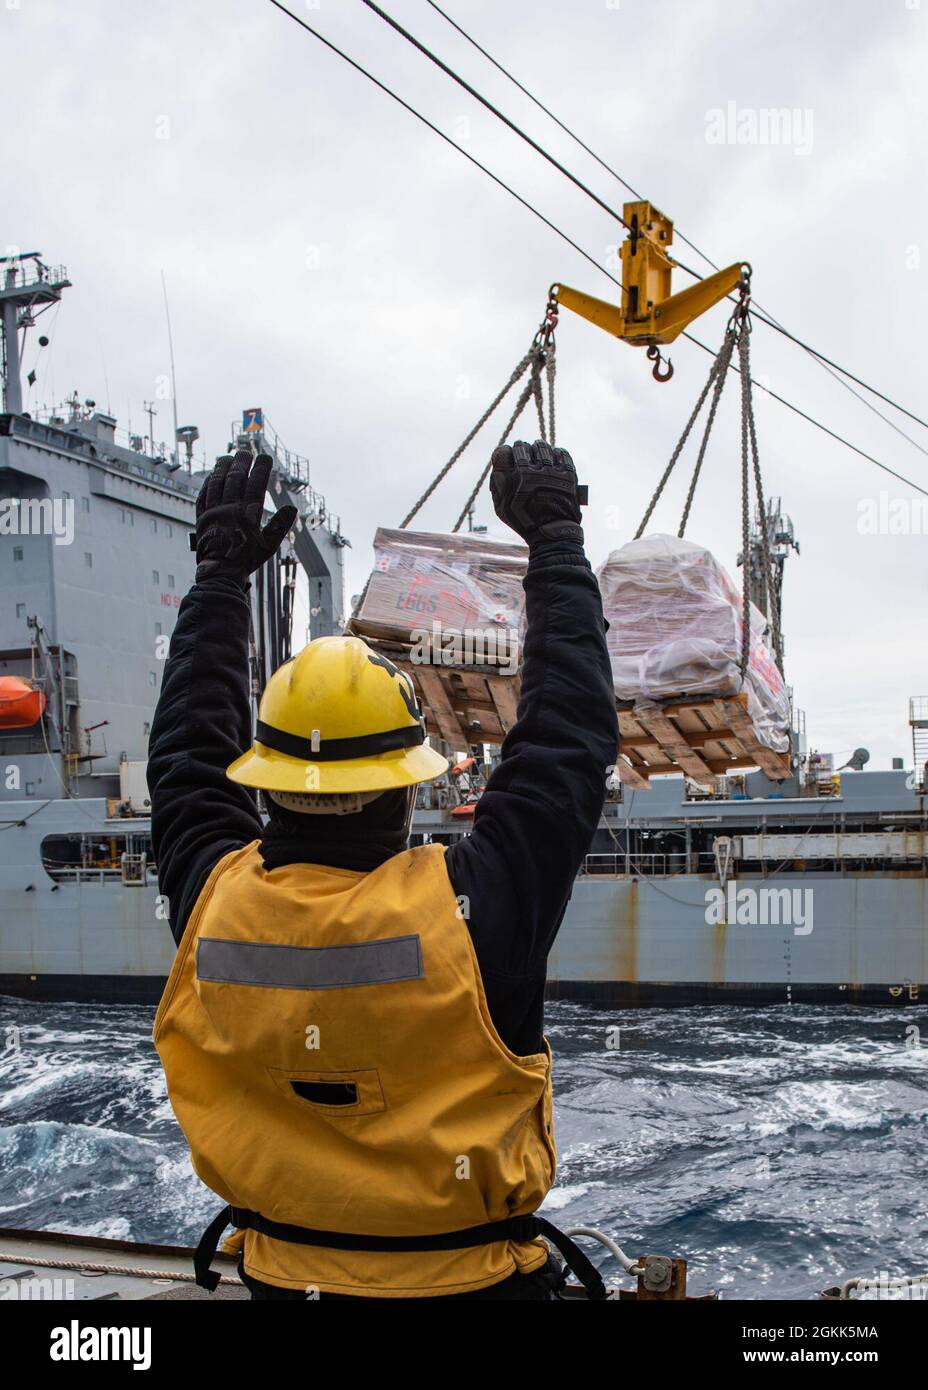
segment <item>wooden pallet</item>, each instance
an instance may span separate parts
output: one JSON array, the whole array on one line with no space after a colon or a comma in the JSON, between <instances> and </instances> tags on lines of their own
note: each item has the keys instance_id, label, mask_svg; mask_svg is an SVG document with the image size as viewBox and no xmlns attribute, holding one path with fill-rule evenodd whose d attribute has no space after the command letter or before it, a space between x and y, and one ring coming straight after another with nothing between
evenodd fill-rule
<instances>
[{"instance_id":1,"label":"wooden pallet","mask_svg":"<svg viewBox=\"0 0 928 1390\"><path fill-rule=\"evenodd\" d=\"M634 788L649 789L651 776L685 773L701 786L712 786L716 777L739 768L759 767L773 780L782 780L790 775L789 753L778 753L761 744L747 710L747 695L743 692L731 696L677 701L660 706L638 706L624 702L617 703L620 731L620 755L617 771L620 781Z\"/></svg>"},{"instance_id":2,"label":"wooden pallet","mask_svg":"<svg viewBox=\"0 0 928 1390\"><path fill-rule=\"evenodd\" d=\"M348 628L364 638L370 646L412 677L422 704L428 735L444 740L453 751L463 751L480 744L498 745L515 722L519 683L518 675L507 674L492 663L450 665L422 664L411 659L412 643L400 634L383 638L362 630L354 619Z\"/></svg>"},{"instance_id":3,"label":"wooden pallet","mask_svg":"<svg viewBox=\"0 0 928 1390\"><path fill-rule=\"evenodd\" d=\"M773 781L790 776L789 754L772 751L759 741L747 710L747 695L742 692L731 696L685 699L658 706L636 706L630 702L617 702L620 733L620 756L616 768L620 781L636 789L649 790L651 776L685 774L702 786L712 787L717 776L742 768L760 767ZM397 631L390 638L373 635L354 619L348 627L412 677L423 706L428 734L443 740L454 750L462 751L478 744L499 744L515 722L520 685L519 677L502 673L493 665L424 665L411 660L412 644L407 635Z\"/></svg>"}]
</instances>

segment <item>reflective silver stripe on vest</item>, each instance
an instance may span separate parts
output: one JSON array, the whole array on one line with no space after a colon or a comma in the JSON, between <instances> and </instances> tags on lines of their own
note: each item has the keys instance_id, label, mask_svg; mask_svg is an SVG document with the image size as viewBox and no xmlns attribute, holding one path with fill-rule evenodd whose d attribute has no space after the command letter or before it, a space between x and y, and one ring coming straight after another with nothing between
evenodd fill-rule
<instances>
[{"instance_id":1,"label":"reflective silver stripe on vest","mask_svg":"<svg viewBox=\"0 0 928 1390\"><path fill-rule=\"evenodd\" d=\"M424 975L420 939L417 934L351 945L327 947L299 947L202 937L197 944L197 979L210 982L293 989L330 989L385 983L420 978Z\"/></svg>"}]
</instances>

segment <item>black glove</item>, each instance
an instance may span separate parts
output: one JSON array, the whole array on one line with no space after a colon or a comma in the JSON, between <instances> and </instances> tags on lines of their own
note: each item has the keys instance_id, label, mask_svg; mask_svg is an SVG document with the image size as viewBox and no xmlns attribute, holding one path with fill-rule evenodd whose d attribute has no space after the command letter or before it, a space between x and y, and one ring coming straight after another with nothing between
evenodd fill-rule
<instances>
[{"instance_id":1,"label":"black glove","mask_svg":"<svg viewBox=\"0 0 928 1390\"><path fill-rule=\"evenodd\" d=\"M581 523L580 505L586 501L586 488L578 484L577 474L570 455L563 449L551 447L541 440L531 445L518 440L512 447L502 445L493 452L490 488L497 516L521 536L530 547L546 541L561 541L582 545L584 538Z\"/></svg>"},{"instance_id":2,"label":"black glove","mask_svg":"<svg viewBox=\"0 0 928 1390\"><path fill-rule=\"evenodd\" d=\"M273 556L296 519L297 511L293 505L282 506L263 529L261 525L267 484L274 461L266 454L256 456L243 449L233 457L221 457L202 485L196 503L196 530L191 536L191 546L197 557L196 582L219 576L232 578L244 583L247 577Z\"/></svg>"}]
</instances>

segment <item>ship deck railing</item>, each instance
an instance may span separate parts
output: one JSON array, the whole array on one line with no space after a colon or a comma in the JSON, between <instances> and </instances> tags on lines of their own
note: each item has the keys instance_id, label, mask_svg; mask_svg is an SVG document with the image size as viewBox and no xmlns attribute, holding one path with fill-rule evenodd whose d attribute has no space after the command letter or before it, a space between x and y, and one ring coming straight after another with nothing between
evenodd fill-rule
<instances>
[{"instance_id":1,"label":"ship deck railing","mask_svg":"<svg viewBox=\"0 0 928 1390\"><path fill-rule=\"evenodd\" d=\"M259 428L249 431L244 431L234 423L230 426L230 436L235 442L237 447L253 448L259 452L268 452L273 458L275 467L290 490L297 494L300 501L300 511L304 521L311 517L321 524L325 524L334 535L341 536L341 518L328 510L325 497L312 487L310 479L310 462L308 458L287 448L269 421L264 418Z\"/></svg>"},{"instance_id":2,"label":"ship deck railing","mask_svg":"<svg viewBox=\"0 0 928 1390\"><path fill-rule=\"evenodd\" d=\"M580 869L581 875L588 877L606 877L643 876L668 877L696 872L702 873L715 871L715 856L711 853L694 853L689 856L689 866L685 851L639 853L618 849L614 852L592 852L586 855Z\"/></svg>"},{"instance_id":3,"label":"ship deck railing","mask_svg":"<svg viewBox=\"0 0 928 1390\"><path fill-rule=\"evenodd\" d=\"M79 428L80 422L43 409L32 416L4 416L4 433L39 446L67 449L68 453L90 460L94 459L188 498L192 496L186 465L173 457L165 443L150 445L148 438L117 428L113 440L99 439ZM205 458L193 460L198 468L205 469ZM182 469L182 482L174 476ZM134 457L124 458L117 450Z\"/></svg>"},{"instance_id":4,"label":"ship deck railing","mask_svg":"<svg viewBox=\"0 0 928 1390\"><path fill-rule=\"evenodd\" d=\"M586 878L667 878L697 875L718 877L718 864L714 852L691 852L688 858L684 850L664 852L626 852L618 848L613 852L592 852L585 855L578 876ZM736 850L731 862L730 877L737 877L746 875L768 877L794 873L823 872L842 874L854 872L855 866L866 866L870 871L907 872L928 872L928 861L919 853L898 856L864 855L850 860L839 855L819 856L812 853L784 854L782 862L778 864L769 859L755 859L744 857Z\"/></svg>"},{"instance_id":5,"label":"ship deck railing","mask_svg":"<svg viewBox=\"0 0 928 1390\"><path fill-rule=\"evenodd\" d=\"M0 289L22 289L40 285L61 286L68 283L68 275L66 267L62 265L49 266L38 260L29 260L15 267L9 264L5 265L0 276Z\"/></svg>"},{"instance_id":6,"label":"ship deck railing","mask_svg":"<svg viewBox=\"0 0 928 1390\"><path fill-rule=\"evenodd\" d=\"M42 865L51 878L57 883L97 883L118 882L130 886L157 886L157 870L150 864L146 866L144 882L140 876L127 876L122 867L99 867L83 866L63 867L46 862Z\"/></svg>"}]
</instances>

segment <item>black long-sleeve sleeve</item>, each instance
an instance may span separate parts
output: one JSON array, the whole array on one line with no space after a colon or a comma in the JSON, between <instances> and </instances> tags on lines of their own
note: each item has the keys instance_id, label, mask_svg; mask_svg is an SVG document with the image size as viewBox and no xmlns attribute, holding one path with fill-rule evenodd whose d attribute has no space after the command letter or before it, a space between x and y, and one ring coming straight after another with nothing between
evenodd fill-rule
<instances>
[{"instance_id":1,"label":"black long-sleeve sleeve","mask_svg":"<svg viewBox=\"0 0 928 1390\"><path fill-rule=\"evenodd\" d=\"M463 899L493 1022L508 1046L521 1054L540 1049L546 959L561 923L576 874L591 842L602 811L608 770L617 761L618 727L599 587L581 548L550 543L533 552L524 583L527 620L517 721L503 743L501 759L476 807L473 833L448 849L447 866L456 894Z\"/></svg>"},{"instance_id":2,"label":"black long-sleeve sleeve","mask_svg":"<svg viewBox=\"0 0 928 1390\"><path fill-rule=\"evenodd\" d=\"M152 807L152 841L158 867L159 891L168 898L171 930L179 943L191 909L209 873L221 857L261 835L263 825L251 792L227 779L224 769L252 743L247 660L249 609L245 588L233 580L216 578L193 586L180 606L151 732L147 780Z\"/></svg>"}]
</instances>

